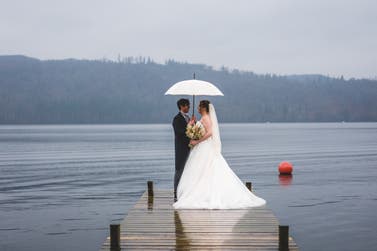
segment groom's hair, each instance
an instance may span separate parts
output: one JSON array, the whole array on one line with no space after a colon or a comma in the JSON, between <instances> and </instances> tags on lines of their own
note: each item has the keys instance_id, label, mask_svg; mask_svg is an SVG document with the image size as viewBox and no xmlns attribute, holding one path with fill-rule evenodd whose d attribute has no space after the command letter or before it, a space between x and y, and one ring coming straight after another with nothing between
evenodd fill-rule
<instances>
[{"instance_id":1,"label":"groom's hair","mask_svg":"<svg viewBox=\"0 0 377 251\"><path fill-rule=\"evenodd\" d=\"M183 99L179 99L177 102L177 106L180 111L181 107L181 106L185 106L190 104L189 100L187 99L181 98Z\"/></svg>"}]
</instances>

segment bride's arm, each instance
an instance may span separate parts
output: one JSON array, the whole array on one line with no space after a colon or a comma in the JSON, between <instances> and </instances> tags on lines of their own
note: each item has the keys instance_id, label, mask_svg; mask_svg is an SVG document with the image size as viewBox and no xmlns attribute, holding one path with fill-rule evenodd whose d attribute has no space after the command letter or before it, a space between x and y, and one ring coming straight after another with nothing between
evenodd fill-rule
<instances>
[{"instance_id":1,"label":"bride's arm","mask_svg":"<svg viewBox=\"0 0 377 251\"><path fill-rule=\"evenodd\" d=\"M206 132L204 136L201 139L197 140L192 140L191 143L193 145L195 145L207 139L212 136L212 124L211 120L207 117L205 117L204 119L203 117L202 123L204 127Z\"/></svg>"}]
</instances>

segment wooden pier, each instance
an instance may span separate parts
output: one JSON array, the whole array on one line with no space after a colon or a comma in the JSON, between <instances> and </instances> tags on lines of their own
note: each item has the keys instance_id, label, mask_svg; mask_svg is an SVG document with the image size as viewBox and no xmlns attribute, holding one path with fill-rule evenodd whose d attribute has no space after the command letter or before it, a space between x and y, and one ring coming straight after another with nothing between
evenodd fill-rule
<instances>
[{"instance_id":1,"label":"wooden pier","mask_svg":"<svg viewBox=\"0 0 377 251\"><path fill-rule=\"evenodd\" d=\"M271 210L264 206L245 209L212 210L182 209L176 210L172 207L173 199L173 190L153 190L153 183L149 181L147 190L129 212L124 220L119 224L110 225L110 235L105 241L101 249L102 250L210 250L299 250L295 242L289 235L289 226L281 226ZM251 191L251 183L247 183L248 187Z\"/></svg>"}]
</instances>

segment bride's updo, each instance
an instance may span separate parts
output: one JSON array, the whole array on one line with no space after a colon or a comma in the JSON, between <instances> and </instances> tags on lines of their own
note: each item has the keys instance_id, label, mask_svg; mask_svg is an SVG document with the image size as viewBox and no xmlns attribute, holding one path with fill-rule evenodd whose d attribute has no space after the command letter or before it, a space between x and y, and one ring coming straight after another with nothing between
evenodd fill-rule
<instances>
[{"instance_id":1,"label":"bride's updo","mask_svg":"<svg viewBox=\"0 0 377 251\"><path fill-rule=\"evenodd\" d=\"M204 108L208 114L209 112L209 107L210 101L206 100L201 100L199 104L200 109L201 108Z\"/></svg>"}]
</instances>

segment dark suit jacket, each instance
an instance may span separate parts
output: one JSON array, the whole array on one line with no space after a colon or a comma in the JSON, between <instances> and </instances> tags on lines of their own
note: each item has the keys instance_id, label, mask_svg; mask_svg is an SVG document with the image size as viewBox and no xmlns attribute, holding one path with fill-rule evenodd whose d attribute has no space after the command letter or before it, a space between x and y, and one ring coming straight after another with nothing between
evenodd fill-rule
<instances>
[{"instance_id":1,"label":"dark suit jacket","mask_svg":"<svg viewBox=\"0 0 377 251\"><path fill-rule=\"evenodd\" d=\"M175 169L178 170L183 170L186 161L190 151L189 145L190 139L186 136L185 132L186 132L187 123L185 119L181 113L179 112L174 118L172 124L174 129L175 139Z\"/></svg>"}]
</instances>

